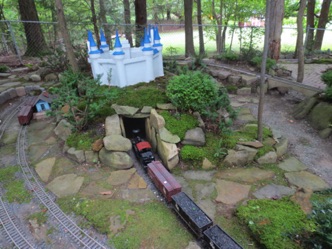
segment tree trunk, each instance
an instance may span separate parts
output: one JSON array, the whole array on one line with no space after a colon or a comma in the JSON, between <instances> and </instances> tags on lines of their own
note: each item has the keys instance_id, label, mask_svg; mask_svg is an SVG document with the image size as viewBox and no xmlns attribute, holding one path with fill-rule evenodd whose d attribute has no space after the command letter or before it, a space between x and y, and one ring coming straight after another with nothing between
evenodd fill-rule
<instances>
[{"instance_id":1,"label":"tree trunk","mask_svg":"<svg viewBox=\"0 0 332 249\"><path fill-rule=\"evenodd\" d=\"M312 51L313 45L314 39L313 41L314 35L314 29L313 29L315 26L315 6L316 0L308 0L307 9L307 21L306 25L307 29L306 40L306 50L308 51Z\"/></svg>"},{"instance_id":2,"label":"tree trunk","mask_svg":"<svg viewBox=\"0 0 332 249\"><path fill-rule=\"evenodd\" d=\"M128 41L131 47L133 46L132 33L130 17L130 4L129 0L123 0L124 12L124 20L126 25L125 28L125 34L126 38Z\"/></svg>"},{"instance_id":3,"label":"tree trunk","mask_svg":"<svg viewBox=\"0 0 332 249\"><path fill-rule=\"evenodd\" d=\"M222 0L220 0L220 9L219 14L220 12L219 18L217 14L216 15L215 5L215 1L213 0L212 3L212 14L214 19L216 20L217 24L216 39L216 43L217 53L220 54L222 53Z\"/></svg>"},{"instance_id":4,"label":"tree trunk","mask_svg":"<svg viewBox=\"0 0 332 249\"><path fill-rule=\"evenodd\" d=\"M78 72L79 70L78 64L75 57L72 45L71 46L70 37L67 28L64 14L62 0L55 0L56 9L57 13L58 20L58 24L60 28L60 31L62 35L66 49L67 58L71 67L74 72Z\"/></svg>"},{"instance_id":5,"label":"tree trunk","mask_svg":"<svg viewBox=\"0 0 332 249\"><path fill-rule=\"evenodd\" d=\"M262 61L261 67L260 84L260 93L259 97L258 114L258 124L257 137L258 141L262 142L263 138L263 116L264 98L265 80L266 68L266 64L269 46L270 28L271 22L270 18L271 14L270 10L271 0L266 0L266 5L265 24L265 28L264 45ZM271 1L274 2L274 0Z\"/></svg>"},{"instance_id":6,"label":"tree trunk","mask_svg":"<svg viewBox=\"0 0 332 249\"><path fill-rule=\"evenodd\" d=\"M306 6L306 0L301 0L300 2L300 6L298 11L297 20L297 33L298 31L297 38L297 49L298 67L297 82L303 83L304 73L304 56L303 37L303 24L302 20L303 20L304 13Z\"/></svg>"},{"instance_id":7,"label":"tree trunk","mask_svg":"<svg viewBox=\"0 0 332 249\"><path fill-rule=\"evenodd\" d=\"M27 49L24 55L31 56L38 56L49 51L48 50L44 37L40 23L24 22L24 27L27 43ZM38 14L37 11L34 0L19 0L19 10L21 17L21 21L30 21L39 22Z\"/></svg>"},{"instance_id":8,"label":"tree trunk","mask_svg":"<svg viewBox=\"0 0 332 249\"><path fill-rule=\"evenodd\" d=\"M202 17L201 12L202 14L201 4L201 0L197 0L197 19L199 35L199 53L200 55L204 55L205 53L204 42L204 38L202 22Z\"/></svg>"},{"instance_id":9,"label":"tree trunk","mask_svg":"<svg viewBox=\"0 0 332 249\"><path fill-rule=\"evenodd\" d=\"M314 50L321 50L323 39L325 31L326 25L328 22L328 18L331 2L331 0L324 0L321 6L321 11L317 28L318 28L316 33L314 45Z\"/></svg>"},{"instance_id":10,"label":"tree trunk","mask_svg":"<svg viewBox=\"0 0 332 249\"><path fill-rule=\"evenodd\" d=\"M275 60L278 60L280 55L281 44L282 22L284 15L284 0L275 0L270 3L270 25L269 30L270 28L269 37L269 44L268 57Z\"/></svg>"},{"instance_id":11,"label":"tree trunk","mask_svg":"<svg viewBox=\"0 0 332 249\"><path fill-rule=\"evenodd\" d=\"M110 48L112 48L112 37L111 39L112 33L111 28L108 24L107 26L106 10L105 1L103 0L99 0L100 12L99 17L100 15L100 26L104 29L105 35L106 38L109 43Z\"/></svg>"},{"instance_id":12,"label":"tree trunk","mask_svg":"<svg viewBox=\"0 0 332 249\"><path fill-rule=\"evenodd\" d=\"M190 57L195 55L194 43L193 38L193 27L192 20L193 4L193 0L184 0L184 6L185 26L185 55L186 57Z\"/></svg>"},{"instance_id":13,"label":"tree trunk","mask_svg":"<svg viewBox=\"0 0 332 249\"><path fill-rule=\"evenodd\" d=\"M97 46L100 45L100 40L99 31L97 23L97 20L95 8L94 0L90 0L90 8L92 16L92 21L94 29L95 36L96 40Z\"/></svg>"},{"instance_id":14,"label":"tree trunk","mask_svg":"<svg viewBox=\"0 0 332 249\"><path fill-rule=\"evenodd\" d=\"M144 28L146 27L147 23L147 17L146 4L146 0L135 0L135 18L136 32L135 43L136 47L139 47L142 39L144 38Z\"/></svg>"}]
</instances>

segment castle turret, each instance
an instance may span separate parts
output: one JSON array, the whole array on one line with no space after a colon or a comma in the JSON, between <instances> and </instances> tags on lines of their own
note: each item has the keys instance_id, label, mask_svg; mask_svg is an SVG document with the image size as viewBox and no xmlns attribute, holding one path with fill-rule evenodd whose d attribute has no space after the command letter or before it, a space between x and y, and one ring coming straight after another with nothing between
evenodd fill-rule
<instances>
[{"instance_id":1,"label":"castle turret","mask_svg":"<svg viewBox=\"0 0 332 249\"><path fill-rule=\"evenodd\" d=\"M102 52L108 52L109 50L109 45L107 43L106 38L102 29L100 29L100 43L101 41L100 49L104 51Z\"/></svg>"},{"instance_id":2,"label":"castle turret","mask_svg":"<svg viewBox=\"0 0 332 249\"><path fill-rule=\"evenodd\" d=\"M95 42L91 31L89 30L88 29L88 34L89 50L89 58L93 59L95 58L99 58L101 53L101 52L98 48Z\"/></svg>"},{"instance_id":3,"label":"castle turret","mask_svg":"<svg viewBox=\"0 0 332 249\"><path fill-rule=\"evenodd\" d=\"M117 29L116 31L116 35L115 39L114 50L113 55L118 57L122 55L123 57L124 55L124 54L121 43L119 38L118 31Z\"/></svg>"},{"instance_id":4,"label":"castle turret","mask_svg":"<svg viewBox=\"0 0 332 249\"><path fill-rule=\"evenodd\" d=\"M127 85L127 82L125 68L124 64L125 54L122 48L118 33L118 30L116 30L116 34L114 48L113 57L115 61L116 59L116 73L118 82L117 85L121 87L123 87Z\"/></svg>"},{"instance_id":5,"label":"castle turret","mask_svg":"<svg viewBox=\"0 0 332 249\"><path fill-rule=\"evenodd\" d=\"M145 79L147 83L148 82L154 80L154 74L153 59L154 51L151 45L151 43L149 37L149 31L147 28L144 33L144 46L142 49L143 56L145 57L146 65Z\"/></svg>"}]
</instances>

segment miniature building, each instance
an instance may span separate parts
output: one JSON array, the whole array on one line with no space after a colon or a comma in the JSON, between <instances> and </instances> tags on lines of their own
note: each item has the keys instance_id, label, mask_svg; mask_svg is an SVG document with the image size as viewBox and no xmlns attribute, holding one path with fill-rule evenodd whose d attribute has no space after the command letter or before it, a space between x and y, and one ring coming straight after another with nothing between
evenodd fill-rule
<instances>
[{"instance_id":1,"label":"miniature building","mask_svg":"<svg viewBox=\"0 0 332 249\"><path fill-rule=\"evenodd\" d=\"M102 85L108 85L122 87L136 84L142 82L150 82L156 78L164 75L162 53L162 45L157 27L150 27L146 29L142 46L137 48L131 48L127 40L120 40L117 30L116 35L114 49L110 51L103 32L100 32L100 36L101 44L99 50L93 38L91 31L88 31L88 44L89 56L88 60L91 65L93 75L96 80L99 76Z\"/></svg>"},{"instance_id":2,"label":"miniature building","mask_svg":"<svg viewBox=\"0 0 332 249\"><path fill-rule=\"evenodd\" d=\"M45 92L42 92L37 98L35 105L37 112L41 112L43 111L50 110L51 108L50 104L51 105L53 97L49 93Z\"/></svg>"}]
</instances>

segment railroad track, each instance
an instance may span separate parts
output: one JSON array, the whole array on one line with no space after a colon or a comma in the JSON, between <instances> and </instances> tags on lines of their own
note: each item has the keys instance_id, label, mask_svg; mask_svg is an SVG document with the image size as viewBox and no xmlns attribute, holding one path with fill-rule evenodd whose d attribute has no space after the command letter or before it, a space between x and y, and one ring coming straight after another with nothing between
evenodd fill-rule
<instances>
[{"instance_id":1,"label":"railroad track","mask_svg":"<svg viewBox=\"0 0 332 249\"><path fill-rule=\"evenodd\" d=\"M17 148L19 164L20 165L27 185L39 200L47 209L49 213L54 219L58 221L63 230L68 232L72 239L78 244L79 248L87 248L91 249L108 248L108 247L99 242L88 234L86 232L76 225L76 223L65 214L54 201L54 195L47 193L44 187L39 180L34 171L30 169L26 156L25 151L26 130L26 126L22 126L19 132L17 143Z\"/></svg>"}]
</instances>

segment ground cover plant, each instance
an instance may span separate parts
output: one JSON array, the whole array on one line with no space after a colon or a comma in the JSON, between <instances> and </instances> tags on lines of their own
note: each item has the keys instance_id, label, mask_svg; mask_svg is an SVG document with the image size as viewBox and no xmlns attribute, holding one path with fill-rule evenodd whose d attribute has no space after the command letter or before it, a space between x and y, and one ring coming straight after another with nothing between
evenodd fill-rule
<instances>
[{"instance_id":1,"label":"ground cover plant","mask_svg":"<svg viewBox=\"0 0 332 249\"><path fill-rule=\"evenodd\" d=\"M300 207L288 198L284 198L279 200L271 200L265 199L248 201L247 205L240 206L237 210L237 215L249 228L257 240L268 249L293 248L300 248L300 245L290 238L296 238L296 235L300 234L304 231L310 232L314 231L316 226L312 220L309 220Z\"/></svg>"},{"instance_id":2,"label":"ground cover plant","mask_svg":"<svg viewBox=\"0 0 332 249\"><path fill-rule=\"evenodd\" d=\"M166 207L163 203L155 202L150 202L142 204L136 204L128 201L120 200L100 200L86 199L77 197L68 197L59 199L59 204L64 211L69 212L74 212L82 216L100 232L108 235L110 239L110 243L119 249L132 248L163 248L168 249L183 248L193 239L191 234L182 226L170 209ZM118 219L121 225L118 230L110 228L110 220Z\"/></svg>"},{"instance_id":3,"label":"ground cover plant","mask_svg":"<svg viewBox=\"0 0 332 249\"><path fill-rule=\"evenodd\" d=\"M332 103L332 68L331 68L327 70L321 75L321 78L326 85L327 85L325 91L326 96L327 100L331 101Z\"/></svg>"}]
</instances>

